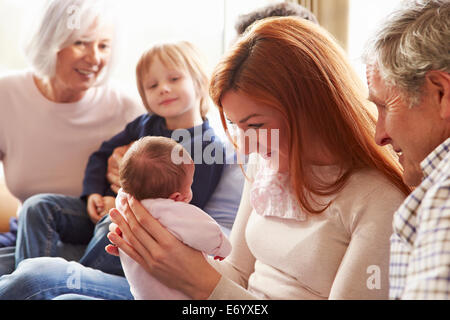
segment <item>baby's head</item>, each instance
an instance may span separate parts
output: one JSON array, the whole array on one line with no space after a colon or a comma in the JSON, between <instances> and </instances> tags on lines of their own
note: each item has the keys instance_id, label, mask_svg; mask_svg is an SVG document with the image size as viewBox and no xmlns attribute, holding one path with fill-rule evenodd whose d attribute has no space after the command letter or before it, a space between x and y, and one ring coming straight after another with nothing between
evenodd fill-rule
<instances>
[{"instance_id":1,"label":"baby's head","mask_svg":"<svg viewBox=\"0 0 450 320\"><path fill-rule=\"evenodd\" d=\"M119 171L120 183L123 191L133 196L138 200L164 198L189 203L192 199L192 194L191 185L192 185L195 167L189 154L182 146L172 139L163 137L144 137L134 143L125 154L120 166Z\"/></svg>"},{"instance_id":2,"label":"baby's head","mask_svg":"<svg viewBox=\"0 0 450 320\"><path fill-rule=\"evenodd\" d=\"M164 80L168 79L168 83L173 91L175 91L168 96L180 94L180 83L182 86L182 90L187 90L192 85L192 92L183 93L186 95L194 95L197 101L195 108L199 108L200 115L204 120L209 110L209 95L208 91L209 79L206 64L206 59L200 51L191 43L187 41L173 42L159 43L152 46L142 54L136 68L136 77L138 90L144 105L149 112L158 114L161 107L157 104L161 101L151 96L157 94L158 97L162 94L160 90L164 84ZM165 69L161 71L160 65ZM168 105L163 106L167 109Z\"/></svg>"}]
</instances>

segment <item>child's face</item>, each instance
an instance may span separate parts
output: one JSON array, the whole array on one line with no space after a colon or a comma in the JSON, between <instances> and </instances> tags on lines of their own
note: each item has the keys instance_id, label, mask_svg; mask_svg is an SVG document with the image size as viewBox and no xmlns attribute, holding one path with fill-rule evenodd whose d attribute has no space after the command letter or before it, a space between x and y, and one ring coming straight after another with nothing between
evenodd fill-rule
<instances>
[{"instance_id":1,"label":"child's face","mask_svg":"<svg viewBox=\"0 0 450 320\"><path fill-rule=\"evenodd\" d=\"M155 57L147 74L144 78L144 87L147 104L154 113L165 118L169 129L188 128L195 126L190 124L194 119L200 115L200 107L194 83L189 73L172 67L168 67L163 64L158 57Z\"/></svg>"},{"instance_id":2,"label":"child's face","mask_svg":"<svg viewBox=\"0 0 450 320\"><path fill-rule=\"evenodd\" d=\"M193 196L191 186L192 186L195 169L195 165L192 163L185 165L186 175L182 189L180 192L185 200L183 201L189 204L192 199Z\"/></svg>"}]
</instances>

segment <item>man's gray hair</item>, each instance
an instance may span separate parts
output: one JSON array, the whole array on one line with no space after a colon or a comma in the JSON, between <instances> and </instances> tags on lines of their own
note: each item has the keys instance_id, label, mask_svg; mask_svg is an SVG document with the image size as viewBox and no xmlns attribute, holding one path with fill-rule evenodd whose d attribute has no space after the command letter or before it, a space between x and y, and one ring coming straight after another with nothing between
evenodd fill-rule
<instances>
[{"instance_id":1,"label":"man's gray hair","mask_svg":"<svg viewBox=\"0 0 450 320\"><path fill-rule=\"evenodd\" d=\"M412 105L420 101L421 91L427 72L434 70L450 73L450 0L407 0L383 22L382 26L368 43L363 57L365 64L378 66L381 76L389 85L398 88Z\"/></svg>"},{"instance_id":2,"label":"man's gray hair","mask_svg":"<svg viewBox=\"0 0 450 320\"><path fill-rule=\"evenodd\" d=\"M42 16L41 15L28 42L25 44L24 51L26 57L36 75L42 78L50 78L55 75L56 67L57 55L59 51L75 42L91 31L92 26L96 23L96 27L99 28L106 23L113 25L117 23L115 15L114 1L100 0L47 0ZM115 27L114 42L111 47L111 58L108 65L102 73L97 82L99 83L106 79L111 72L111 67L115 59L117 48L117 38L118 34Z\"/></svg>"}]
</instances>

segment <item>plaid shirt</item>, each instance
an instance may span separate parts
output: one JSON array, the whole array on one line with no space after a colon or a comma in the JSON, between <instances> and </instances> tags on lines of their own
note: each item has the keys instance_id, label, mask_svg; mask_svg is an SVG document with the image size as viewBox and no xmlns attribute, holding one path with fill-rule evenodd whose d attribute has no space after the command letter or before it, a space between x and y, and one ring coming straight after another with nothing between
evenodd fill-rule
<instances>
[{"instance_id":1,"label":"plaid shirt","mask_svg":"<svg viewBox=\"0 0 450 320\"><path fill-rule=\"evenodd\" d=\"M391 238L390 283L390 299L450 299L450 150L450 137L432 152L421 164L424 175L424 179L420 186L416 188L397 211L394 216L393 224L394 232Z\"/></svg>"}]
</instances>

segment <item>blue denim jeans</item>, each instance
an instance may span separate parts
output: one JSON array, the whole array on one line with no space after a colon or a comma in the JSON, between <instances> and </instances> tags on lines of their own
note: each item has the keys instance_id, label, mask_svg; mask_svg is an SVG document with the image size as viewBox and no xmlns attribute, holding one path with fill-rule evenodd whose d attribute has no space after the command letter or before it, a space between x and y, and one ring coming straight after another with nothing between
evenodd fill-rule
<instances>
[{"instance_id":1,"label":"blue denim jeans","mask_svg":"<svg viewBox=\"0 0 450 320\"><path fill-rule=\"evenodd\" d=\"M106 236L110 222L109 215L104 216L95 226L91 221L87 212L86 203L79 198L53 194L40 194L29 198L24 203L19 215L18 231L15 254L16 266L25 259L39 257L62 257L68 260L78 261L85 266L93 268L109 273L124 276L119 257L108 255L104 249L109 242Z\"/></svg>"},{"instance_id":2,"label":"blue denim jeans","mask_svg":"<svg viewBox=\"0 0 450 320\"><path fill-rule=\"evenodd\" d=\"M83 266L75 261L69 262L61 258L42 257L24 260L20 263L12 274L0 277L0 300L50 300L61 296L70 294L98 299L113 300L129 300L133 299L126 278L119 276L109 274L90 268Z\"/></svg>"},{"instance_id":3,"label":"blue denim jeans","mask_svg":"<svg viewBox=\"0 0 450 320\"><path fill-rule=\"evenodd\" d=\"M110 244L111 244L107 236L109 232L109 226L112 222L108 213L95 226L94 235L91 239L83 255L79 261L84 266L100 270L107 273L120 276L124 276L124 274L120 260L120 258L109 254L105 251L105 247Z\"/></svg>"},{"instance_id":4,"label":"blue denim jeans","mask_svg":"<svg viewBox=\"0 0 450 320\"><path fill-rule=\"evenodd\" d=\"M99 298L95 298L83 295L73 294L64 294L51 299L54 300L103 300Z\"/></svg>"},{"instance_id":5,"label":"blue denim jeans","mask_svg":"<svg viewBox=\"0 0 450 320\"><path fill-rule=\"evenodd\" d=\"M13 272L15 267L15 260L14 255L15 251L15 247L7 247L3 248L0 248L0 276L4 275L5 274L9 274Z\"/></svg>"}]
</instances>

